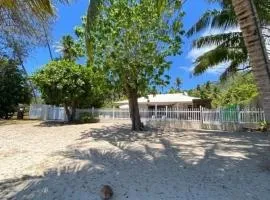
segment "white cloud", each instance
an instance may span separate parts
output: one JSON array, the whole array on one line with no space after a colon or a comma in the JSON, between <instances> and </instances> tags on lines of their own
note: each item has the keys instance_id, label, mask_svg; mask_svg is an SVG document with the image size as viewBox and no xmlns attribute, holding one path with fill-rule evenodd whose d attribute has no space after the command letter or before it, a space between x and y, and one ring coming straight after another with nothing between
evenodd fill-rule
<instances>
[{"instance_id":1,"label":"white cloud","mask_svg":"<svg viewBox=\"0 0 270 200\"><path fill-rule=\"evenodd\" d=\"M223 73L226 68L230 65L230 62L226 62L222 63L218 65L212 67L205 71L207 72L204 73L213 74L217 74L219 75ZM195 66L194 65L190 67L189 70L191 72L193 72Z\"/></svg>"},{"instance_id":2,"label":"white cloud","mask_svg":"<svg viewBox=\"0 0 270 200\"><path fill-rule=\"evenodd\" d=\"M209 51L215 48L217 46L213 45L211 46L209 46L201 48L194 48L188 53L187 58L191 60L193 62L200 56Z\"/></svg>"},{"instance_id":3,"label":"white cloud","mask_svg":"<svg viewBox=\"0 0 270 200\"><path fill-rule=\"evenodd\" d=\"M202 36L205 37L203 36L215 35L223 33L228 33L237 32L241 32L241 30L239 26L235 27L232 27L225 30L223 29L210 29L210 28L201 34L201 36Z\"/></svg>"},{"instance_id":4,"label":"white cloud","mask_svg":"<svg viewBox=\"0 0 270 200\"><path fill-rule=\"evenodd\" d=\"M191 72L192 71L190 66L179 66L181 67L177 67L181 70L187 72Z\"/></svg>"}]
</instances>

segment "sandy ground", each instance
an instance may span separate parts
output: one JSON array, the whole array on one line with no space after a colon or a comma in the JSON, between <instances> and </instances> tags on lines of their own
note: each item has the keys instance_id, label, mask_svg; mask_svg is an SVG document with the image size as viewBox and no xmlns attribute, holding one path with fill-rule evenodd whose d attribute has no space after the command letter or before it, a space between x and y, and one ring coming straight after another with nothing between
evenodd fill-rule
<instances>
[{"instance_id":1,"label":"sandy ground","mask_svg":"<svg viewBox=\"0 0 270 200\"><path fill-rule=\"evenodd\" d=\"M61 200L65 199L88 200L98 200L101 185L106 184L111 185L115 193L114 200L128 199L133 200L218 200L270 200L270 147L269 136L257 133L229 133L223 132L182 130L167 127L151 129L145 132L137 133L129 131L129 124L123 123L104 123L80 125L51 125L32 122L33 123L4 125L0 125L0 199L24 199Z\"/></svg>"}]
</instances>

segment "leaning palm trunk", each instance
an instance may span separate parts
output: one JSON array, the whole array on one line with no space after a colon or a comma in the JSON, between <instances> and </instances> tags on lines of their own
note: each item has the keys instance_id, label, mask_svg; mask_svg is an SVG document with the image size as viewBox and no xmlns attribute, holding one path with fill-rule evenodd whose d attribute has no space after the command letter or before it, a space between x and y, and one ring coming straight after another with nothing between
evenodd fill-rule
<instances>
[{"instance_id":1,"label":"leaning palm trunk","mask_svg":"<svg viewBox=\"0 0 270 200\"><path fill-rule=\"evenodd\" d=\"M257 85L261 94L266 120L270 122L270 65L269 60L266 49L265 42L264 38L262 37L262 33L260 29L261 25L254 5L253 0L232 0L233 5L241 29L243 33L244 40L249 54L250 60Z\"/></svg>"}]
</instances>

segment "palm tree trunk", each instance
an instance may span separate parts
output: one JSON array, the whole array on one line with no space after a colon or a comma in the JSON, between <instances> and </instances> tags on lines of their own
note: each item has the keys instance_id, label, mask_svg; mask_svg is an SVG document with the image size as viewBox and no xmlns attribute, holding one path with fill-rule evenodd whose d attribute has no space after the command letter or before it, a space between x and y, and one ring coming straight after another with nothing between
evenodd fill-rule
<instances>
[{"instance_id":1,"label":"palm tree trunk","mask_svg":"<svg viewBox=\"0 0 270 200\"><path fill-rule=\"evenodd\" d=\"M265 42L264 38L262 36L261 25L254 5L253 0L232 0L232 1L237 18L244 37L245 44L247 48L251 63L256 82L260 92L262 100L266 118L267 121L270 121L270 65L269 60L266 49Z\"/></svg>"},{"instance_id":2,"label":"palm tree trunk","mask_svg":"<svg viewBox=\"0 0 270 200\"><path fill-rule=\"evenodd\" d=\"M31 88L34 99L35 104L37 104L37 98L33 84L31 80L27 80L28 86ZM24 72L27 78L29 77L26 69L21 58L18 56L19 60L19 61Z\"/></svg>"},{"instance_id":3,"label":"palm tree trunk","mask_svg":"<svg viewBox=\"0 0 270 200\"><path fill-rule=\"evenodd\" d=\"M50 56L50 58L53 62L53 57L51 48L48 36L47 31L44 26L44 24L42 24L42 26L45 38L47 47L48 47L49 54Z\"/></svg>"}]
</instances>

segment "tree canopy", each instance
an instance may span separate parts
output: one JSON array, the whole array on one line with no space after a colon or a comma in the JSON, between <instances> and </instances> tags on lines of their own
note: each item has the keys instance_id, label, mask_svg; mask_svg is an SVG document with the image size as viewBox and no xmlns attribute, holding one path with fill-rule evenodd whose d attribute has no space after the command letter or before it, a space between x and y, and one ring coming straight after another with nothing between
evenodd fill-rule
<instances>
[{"instance_id":1,"label":"tree canopy","mask_svg":"<svg viewBox=\"0 0 270 200\"><path fill-rule=\"evenodd\" d=\"M229 77L226 82L222 82L212 83L209 81L202 85L198 85L197 88L189 90L188 93L191 96L199 97L203 99L212 99L212 107L222 107L232 105L247 105L253 102L259 96L257 86L255 85L255 81L253 76L251 73L245 74L240 73L240 74Z\"/></svg>"},{"instance_id":2,"label":"tree canopy","mask_svg":"<svg viewBox=\"0 0 270 200\"><path fill-rule=\"evenodd\" d=\"M53 105L64 105L69 121L75 120L76 108L84 107L88 107L88 108L93 106L98 107L102 104L102 98L100 91L103 84L99 82L98 75L92 72L91 68L85 67L74 62L66 60L61 60L57 61L52 61L35 73L32 79L40 91L45 102L45 103Z\"/></svg>"},{"instance_id":3,"label":"tree canopy","mask_svg":"<svg viewBox=\"0 0 270 200\"><path fill-rule=\"evenodd\" d=\"M18 63L16 63L16 61L4 58L0 60L0 114L0 118L4 118L7 119L12 116L17 109L19 104L26 104L30 103L31 98L31 94L29 86L28 88L27 80L23 71L18 68Z\"/></svg>"},{"instance_id":4,"label":"tree canopy","mask_svg":"<svg viewBox=\"0 0 270 200\"><path fill-rule=\"evenodd\" d=\"M129 98L129 105L133 123L132 128L135 130L139 130L141 126L137 101L137 97L144 95L156 85L166 84L164 73L170 67L170 63L165 59L171 55L175 55L181 53L181 47L183 31L181 22L183 15L181 8L181 4L177 2L173 4L166 4L161 14L159 11L154 0L140 1L124 0L108 1L104 0L99 9L99 13L96 17L95 22L96 26L92 25L90 31L88 28L86 35L91 38L91 49L88 44L88 54L94 53L90 57L93 61L93 66L105 72L107 78L115 87L120 89Z\"/></svg>"},{"instance_id":5,"label":"tree canopy","mask_svg":"<svg viewBox=\"0 0 270 200\"><path fill-rule=\"evenodd\" d=\"M0 54L5 55L16 59L19 55L21 59L28 55L29 50L35 45L42 45L46 43L48 39L47 34L49 31L51 22L53 21L54 13L55 15L54 3L68 3L70 0L58 0L54 1L50 0L30 0L26 1L22 0L5 0L0 2L0 30Z\"/></svg>"}]
</instances>

